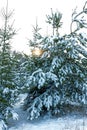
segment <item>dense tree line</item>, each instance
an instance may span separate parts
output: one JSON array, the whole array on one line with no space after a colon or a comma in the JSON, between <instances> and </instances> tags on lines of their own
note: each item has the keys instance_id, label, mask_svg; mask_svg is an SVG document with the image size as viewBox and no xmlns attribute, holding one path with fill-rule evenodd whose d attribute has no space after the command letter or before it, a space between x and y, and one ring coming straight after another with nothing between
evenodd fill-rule
<instances>
[{"instance_id":1,"label":"dense tree line","mask_svg":"<svg viewBox=\"0 0 87 130\"><path fill-rule=\"evenodd\" d=\"M41 28L39 28L37 21L35 26L33 28L33 39L28 41L31 48L32 55L29 56L15 51L13 53L11 50L11 42L12 38L16 35L16 29L14 29L13 24L9 24L9 20L10 20L12 15L12 11L8 12L8 2L6 8L2 13L4 20L3 25L0 29L0 126L2 123L2 130L7 129L7 122L8 118L17 118L17 114L14 110L14 105L18 99L18 95L22 93L27 93L27 96L25 100L23 105L23 109L27 111L28 115L28 119L32 119L31 120L48 113L52 116L55 116L67 113L67 112L72 110L76 107L82 108L80 107L87 105L87 62L87 34L80 29L87 28L87 23L85 22L84 15L87 15L87 7L86 9L87 2L86 2L81 12L77 13L75 9L72 15L72 20L70 28L70 34L66 34L62 36L60 35L59 30L62 25L62 15L59 11L54 12L51 8L51 15L46 15L47 23L51 25L53 32L51 36L42 36L40 32ZM73 30L73 23L77 24L76 30Z\"/></svg>"}]
</instances>

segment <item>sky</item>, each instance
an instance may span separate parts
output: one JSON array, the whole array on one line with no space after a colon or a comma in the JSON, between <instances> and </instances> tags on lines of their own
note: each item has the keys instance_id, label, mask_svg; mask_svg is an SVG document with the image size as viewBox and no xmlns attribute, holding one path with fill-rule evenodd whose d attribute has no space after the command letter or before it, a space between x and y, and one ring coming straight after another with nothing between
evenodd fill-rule
<instances>
[{"instance_id":1,"label":"sky","mask_svg":"<svg viewBox=\"0 0 87 130\"><path fill-rule=\"evenodd\" d=\"M14 27L17 31L18 29L17 34L14 38L12 42L12 48L18 51L20 51L28 54L30 52L29 49L28 43L28 39L32 39L32 29L33 31L32 25L33 27L36 23L36 19L37 19L39 27L42 28L42 33L43 35L47 35L50 34L50 28L48 24L46 22L46 15L50 14L51 12L51 8L55 11L57 10L62 13L62 20L63 24L62 28L60 32L62 34L69 33L70 29L71 15L73 10L77 7L77 9L78 11L82 9L86 0L8 0L9 4L9 10L14 10L13 20L15 20L14 25ZM4 7L6 7L6 0L0 0L0 11ZM0 12L0 27L2 25L1 14Z\"/></svg>"}]
</instances>

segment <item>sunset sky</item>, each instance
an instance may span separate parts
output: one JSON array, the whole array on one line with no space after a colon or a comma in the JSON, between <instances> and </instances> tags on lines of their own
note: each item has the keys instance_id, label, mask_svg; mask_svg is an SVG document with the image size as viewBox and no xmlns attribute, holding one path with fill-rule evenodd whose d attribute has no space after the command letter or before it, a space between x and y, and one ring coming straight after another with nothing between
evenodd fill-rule
<instances>
[{"instance_id":1,"label":"sunset sky","mask_svg":"<svg viewBox=\"0 0 87 130\"><path fill-rule=\"evenodd\" d=\"M50 32L50 28L49 28L47 23L46 22L46 15L49 14L50 14L50 9L52 8L54 12L56 9L63 14L62 20L63 24L62 28L60 32L61 34L68 33L69 33L70 29L70 25L72 10L74 10L76 7L77 5L77 10L81 10L86 0L8 0L9 4L9 10L13 10L14 8L14 12L13 21L15 18L14 28L15 28L20 31L17 32L17 36L14 37L13 44L13 48L19 51L23 51L27 53L29 52L28 41L27 39L31 39L32 37L32 25L35 25L36 19L37 17L38 21L38 25L42 28L42 34L45 35ZM6 0L0 0L0 12L3 7L6 7ZM0 27L3 24L0 16ZM1 17L1 12L0 15Z\"/></svg>"}]
</instances>

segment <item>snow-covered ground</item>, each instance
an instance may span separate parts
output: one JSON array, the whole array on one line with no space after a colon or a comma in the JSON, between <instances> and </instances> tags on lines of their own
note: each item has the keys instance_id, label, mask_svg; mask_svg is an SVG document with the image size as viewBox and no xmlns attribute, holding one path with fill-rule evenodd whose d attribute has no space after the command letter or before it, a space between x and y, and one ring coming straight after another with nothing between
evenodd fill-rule
<instances>
[{"instance_id":1,"label":"snow-covered ground","mask_svg":"<svg viewBox=\"0 0 87 130\"><path fill-rule=\"evenodd\" d=\"M21 95L20 97L22 100L19 102L14 106L15 110L19 115L19 120L12 121L11 119L9 122L9 130L87 130L87 120L86 116L84 117L81 115L76 115L72 114L70 115L57 118L50 118L46 117L46 116L40 119L39 119L32 121L28 121L27 118L27 113L22 110L21 105L23 103L23 97L25 96Z\"/></svg>"},{"instance_id":2,"label":"snow-covered ground","mask_svg":"<svg viewBox=\"0 0 87 130\"><path fill-rule=\"evenodd\" d=\"M87 130L87 120L84 120L84 123L82 119L77 119L79 118L75 119L77 118L67 117L66 118L52 119L44 120L37 122L31 122L27 123L29 122L23 123L21 125L21 122L18 126L17 124L13 127L9 128L9 130Z\"/></svg>"}]
</instances>

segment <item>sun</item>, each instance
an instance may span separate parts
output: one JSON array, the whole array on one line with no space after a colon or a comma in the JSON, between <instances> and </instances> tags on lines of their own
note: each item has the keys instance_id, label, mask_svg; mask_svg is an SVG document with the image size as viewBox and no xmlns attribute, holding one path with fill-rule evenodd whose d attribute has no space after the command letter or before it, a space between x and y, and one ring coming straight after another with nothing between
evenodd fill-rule
<instances>
[{"instance_id":1,"label":"sun","mask_svg":"<svg viewBox=\"0 0 87 130\"><path fill-rule=\"evenodd\" d=\"M32 55L35 56L39 57L40 56L44 53L44 50L43 50L39 48L36 48L32 50Z\"/></svg>"}]
</instances>

